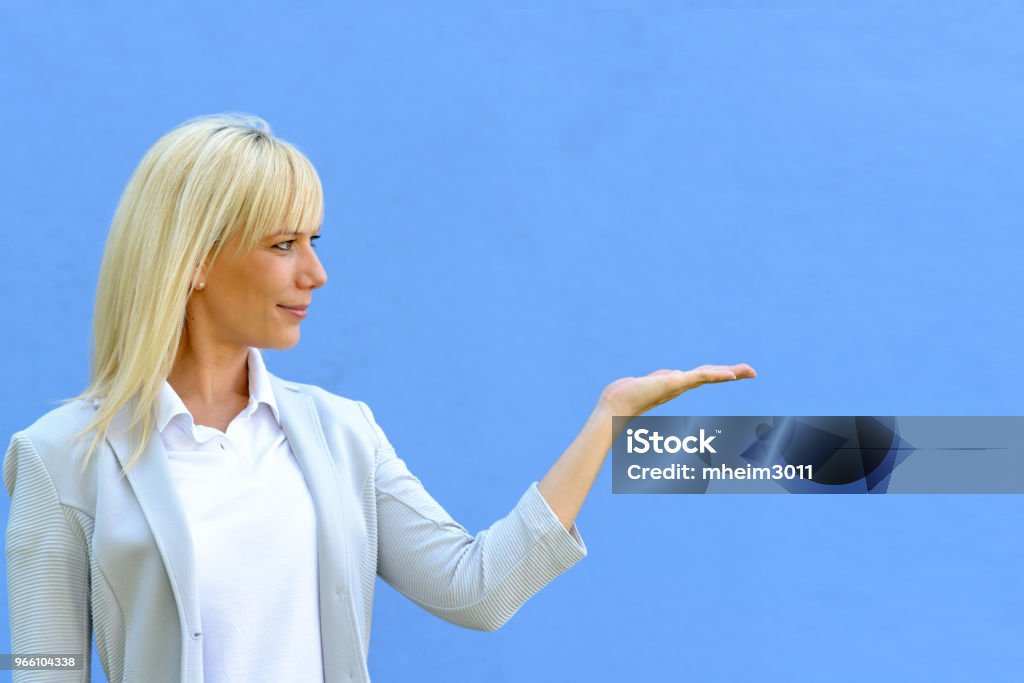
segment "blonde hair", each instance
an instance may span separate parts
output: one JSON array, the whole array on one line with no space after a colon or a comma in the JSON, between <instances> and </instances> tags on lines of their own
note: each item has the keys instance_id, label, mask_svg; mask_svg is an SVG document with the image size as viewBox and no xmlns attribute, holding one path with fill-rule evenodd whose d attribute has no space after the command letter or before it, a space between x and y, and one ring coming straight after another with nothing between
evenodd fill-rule
<instances>
[{"instance_id":1,"label":"blonde hair","mask_svg":"<svg viewBox=\"0 0 1024 683\"><path fill-rule=\"evenodd\" d=\"M250 251L265 235L281 231L316 232L322 223L323 199L321 183L310 161L293 145L272 135L268 124L259 117L245 114L218 114L189 119L163 136L149 149L133 173L118 204L107 239L97 287L93 324L89 386L79 395L65 401L100 401L91 422L72 438L94 434L82 462L82 471L108 432L115 414L131 402L129 430L141 425L141 436L123 471L135 464L155 431L154 407L162 384L171 372L185 324L186 307L193 290L193 275L200 266L211 268L225 242L239 235L239 255Z\"/></svg>"}]
</instances>

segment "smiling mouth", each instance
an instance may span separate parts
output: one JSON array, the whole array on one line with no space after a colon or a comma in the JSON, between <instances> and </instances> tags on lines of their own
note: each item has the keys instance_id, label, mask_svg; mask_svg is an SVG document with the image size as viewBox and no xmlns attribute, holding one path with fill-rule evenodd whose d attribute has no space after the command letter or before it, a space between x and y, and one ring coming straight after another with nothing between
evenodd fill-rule
<instances>
[{"instance_id":1,"label":"smiling mouth","mask_svg":"<svg viewBox=\"0 0 1024 683\"><path fill-rule=\"evenodd\" d=\"M300 319L307 317L307 312L308 306L295 307L291 307L280 305L278 306L284 310Z\"/></svg>"}]
</instances>

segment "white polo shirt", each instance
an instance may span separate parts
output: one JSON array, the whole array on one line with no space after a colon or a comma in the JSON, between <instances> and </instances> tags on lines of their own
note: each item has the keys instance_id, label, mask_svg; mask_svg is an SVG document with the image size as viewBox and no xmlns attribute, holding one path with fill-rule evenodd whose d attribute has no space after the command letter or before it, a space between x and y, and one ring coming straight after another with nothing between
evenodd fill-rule
<instances>
[{"instance_id":1,"label":"white polo shirt","mask_svg":"<svg viewBox=\"0 0 1024 683\"><path fill-rule=\"evenodd\" d=\"M163 383L156 407L156 425L168 456L170 469L190 527L198 579L203 640L204 680L213 683L264 681L323 681L318 589L316 521L313 505L303 475L281 428L277 406L260 351L250 347L248 357L250 399L247 406L229 423L226 433L212 427L195 425L190 412L167 381Z\"/></svg>"}]
</instances>

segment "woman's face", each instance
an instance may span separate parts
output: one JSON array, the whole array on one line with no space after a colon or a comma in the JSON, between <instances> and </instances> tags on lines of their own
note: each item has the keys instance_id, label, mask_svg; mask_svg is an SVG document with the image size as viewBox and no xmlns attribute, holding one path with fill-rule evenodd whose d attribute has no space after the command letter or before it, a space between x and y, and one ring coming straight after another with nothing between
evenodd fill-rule
<instances>
[{"instance_id":1,"label":"woman's face","mask_svg":"<svg viewBox=\"0 0 1024 683\"><path fill-rule=\"evenodd\" d=\"M322 286L328 279L312 245L318 235L282 233L262 238L253 251L238 255L238 236L228 239L211 269L197 271L195 284L205 282L204 288L193 292L188 305L188 334L194 339L198 336L208 343L283 350L293 347L299 340L299 328L304 314L289 311L287 307L301 308L310 304L313 290Z\"/></svg>"}]
</instances>

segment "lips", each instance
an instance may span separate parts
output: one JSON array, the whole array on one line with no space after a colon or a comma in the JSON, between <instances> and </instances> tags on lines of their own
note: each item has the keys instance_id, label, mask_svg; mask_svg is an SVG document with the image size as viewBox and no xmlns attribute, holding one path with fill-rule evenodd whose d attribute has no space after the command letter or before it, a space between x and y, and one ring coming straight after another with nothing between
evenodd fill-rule
<instances>
[{"instance_id":1,"label":"lips","mask_svg":"<svg viewBox=\"0 0 1024 683\"><path fill-rule=\"evenodd\" d=\"M308 305L296 306L289 306L279 305L279 307L299 319L304 319L307 314Z\"/></svg>"}]
</instances>

